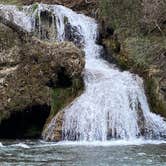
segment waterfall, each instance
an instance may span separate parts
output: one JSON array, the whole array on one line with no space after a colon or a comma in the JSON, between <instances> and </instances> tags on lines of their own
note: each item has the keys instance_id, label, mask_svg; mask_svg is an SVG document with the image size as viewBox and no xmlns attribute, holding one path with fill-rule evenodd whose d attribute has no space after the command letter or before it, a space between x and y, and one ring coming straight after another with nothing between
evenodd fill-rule
<instances>
[{"instance_id":1,"label":"waterfall","mask_svg":"<svg viewBox=\"0 0 166 166\"><path fill-rule=\"evenodd\" d=\"M101 53L104 49L99 45L96 42L98 35L98 26L95 20L82 14L78 14L71 10L65 7L57 5L49 5L39 4L37 9L32 12L32 6L26 7L21 11L13 7L14 12L13 13L14 21L25 29L35 31L36 26L34 25L38 24L38 29L37 33L41 35L42 28L40 14L43 11L52 12L52 36L55 36L54 39L60 42L66 40L68 35L73 36L69 39L72 41L85 51L86 64L84 74L85 89L84 93L63 110L64 111L63 124L62 126L63 140L94 141L100 140L101 141L105 141L111 139L136 139L142 137L146 139L163 139L166 135L166 124L163 118L158 115L151 113L148 104L143 85L143 80L138 76L126 71L122 72L114 65L109 63L101 58ZM53 128L56 123L54 118L48 127L49 128ZM12 7L8 10L8 7L0 6L0 9L7 10L8 12L12 11ZM70 25L71 30L70 33L66 31L66 25ZM38 21L36 21L36 14L38 17Z\"/></svg>"}]
</instances>

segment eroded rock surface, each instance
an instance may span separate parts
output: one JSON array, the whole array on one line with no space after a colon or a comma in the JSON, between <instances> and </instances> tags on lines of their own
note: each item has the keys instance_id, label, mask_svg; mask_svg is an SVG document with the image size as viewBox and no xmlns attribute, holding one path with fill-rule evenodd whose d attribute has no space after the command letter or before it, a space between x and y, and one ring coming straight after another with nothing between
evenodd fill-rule
<instances>
[{"instance_id":1,"label":"eroded rock surface","mask_svg":"<svg viewBox=\"0 0 166 166\"><path fill-rule=\"evenodd\" d=\"M65 0L6 0L8 1L4 0L0 0L0 3L7 4L25 5L29 5L33 4L37 2L39 3L41 2L47 4L51 4L56 5L54 4L61 5L65 6L74 10L88 15L93 16L93 17L97 15L98 12L97 7L97 2L98 4L97 0L69 0L71 1Z\"/></svg>"},{"instance_id":2,"label":"eroded rock surface","mask_svg":"<svg viewBox=\"0 0 166 166\"><path fill-rule=\"evenodd\" d=\"M62 140L62 129L63 121L64 111L59 111L57 114L51 121L45 129L42 134L42 136L45 140L50 141L58 141Z\"/></svg>"},{"instance_id":3,"label":"eroded rock surface","mask_svg":"<svg viewBox=\"0 0 166 166\"><path fill-rule=\"evenodd\" d=\"M72 79L79 78L81 77L81 74L84 67L84 53L71 43L70 42L58 43L52 43L44 42L34 37L33 37L26 42L21 40L16 33L9 28L1 24L0 27L0 42L1 48L0 53L1 57L0 62L0 107L1 119L6 118L14 111L19 111L23 110L27 107L35 105L51 105L51 89L57 86L60 87L61 85L59 74L65 75L66 81L71 82Z\"/></svg>"}]
</instances>

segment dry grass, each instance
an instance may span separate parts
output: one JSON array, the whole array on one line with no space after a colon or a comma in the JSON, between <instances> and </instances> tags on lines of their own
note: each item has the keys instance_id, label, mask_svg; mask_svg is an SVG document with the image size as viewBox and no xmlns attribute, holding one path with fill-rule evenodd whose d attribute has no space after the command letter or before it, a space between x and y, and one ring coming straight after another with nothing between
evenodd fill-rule
<instances>
[{"instance_id":1,"label":"dry grass","mask_svg":"<svg viewBox=\"0 0 166 166\"><path fill-rule=\"evenodd\" d=\"M143 0L142 4L143 6L143 21L148 27L150 32L151 31L152 31L157 28L161 33L162 31L163 23L166 22L166 0Z\"/></svg>"}]
</instances>

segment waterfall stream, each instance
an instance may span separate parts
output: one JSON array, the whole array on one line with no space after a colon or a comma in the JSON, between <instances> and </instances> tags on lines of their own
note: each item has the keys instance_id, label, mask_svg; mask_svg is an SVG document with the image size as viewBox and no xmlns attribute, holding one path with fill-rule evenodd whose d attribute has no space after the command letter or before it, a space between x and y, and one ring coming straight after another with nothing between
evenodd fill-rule
<instances>
[{"instance_id":1,"label":"waterfall stream","mask_svg":"<svg viewBox=\"0 0 166 166\"><path fill-rule=\"evenodd\" d=\"M37 31L38 36L42 39L43 32L42 22L40 13L45 11L52 14L50 18L51 25L50 29L51 33L51 37L47 34L48 39L52 41L56 40L60 42L65 40L69 32L66 31L66 26L70 25L71 30L70 31L72 37L71 41L72 41L85 51L86 64L84 74L85 90L83 94L72 102L71 104L64 109L65 114L64 114L62 130L63 136L62 140L93 141L105 141L111 139L128 139L130 140L139 138L152 139L163 139L166 135L166 123L163 118L158 115L151 113L148 104L143 85L143 80L138 76L126 71L122 72L114 65L109 63L101 58L101 53L103 50L102 46L96 44L98 33L98 25L95 20L82 14L79 14L65 7L57 5L49 5L39 4L37 8L32 12L32 6L24 7L21 11L13 6L0 6L0 10L4 12L5 17L10 19L11 14L15 23L21 26L28 31ZM48 127L50 130L50 135L56 121L52 120Z\"/></svg>"}]
</instances>

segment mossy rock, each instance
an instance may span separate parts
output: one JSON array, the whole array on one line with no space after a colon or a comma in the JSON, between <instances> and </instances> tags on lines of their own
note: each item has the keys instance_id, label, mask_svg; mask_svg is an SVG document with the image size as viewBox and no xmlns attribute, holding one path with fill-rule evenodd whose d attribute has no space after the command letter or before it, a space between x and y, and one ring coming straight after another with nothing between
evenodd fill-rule
<instances>
[{"instance_id":1,"label":"mossy rock","mask_svg":"<svg viewBox=\"0 0 166 166\"><path fill-rule=\"evenodd\" d=\"M162 37L154 36L148 36L144 37L134 37L126 38L126 39L121 46L121 51L117 54L112 54L117 61L120 66L124 69L128 69L133 72L138 74L144 78L145 82L145 87L150 105L152 111L166 117L166 103L165 98L166 94L164 89L166 85L165 86L165 81L166 63L166 59L165 55L166 51L166 38Z\"/></svg>"},{"instance_id":2,"label":"mossy rock","mask_svg":"<svg viewBox=\"0 0 166 166\"><path fill-rule=\"evenodd\" d=\"M51 111L48 121L54 117L58 112L59 111L61 110L70 103L78 96L82 93L84 88L84 84L82 78L78 79L74 79L72 82L72 86L67 88L56 88L52 89L52 93L51 106Z\"/></svg>"},{"instance_id":3,"label":"mossy rock","mask_svg":"<svg viewBox=\"0 0 166 166\"><path fill-rule=\"evenodd\" d=\"M138 74L144 78L145 82L145 87L150 106L152 111L156 113L160 114L166 117L166 79L165 75L166 71L166 28L165 24L166 16L166 11L164 6L166 6L166 2L162 0L158 3L154 4L158 1L150 1L128 0L99 0L99 7L100 11L99 15L99 19L101 22L101 32L103 37L102 42L106 49L108 54L106 55L113 57L122 69L126 69ZM119 43L120 47L117 52L117 43Z\"/></svg>"},{"instance_id":4,"label":"mossy rock","mask_svg":"<svg viewBox=\"0 0 166 166\"><path fill-rule=\"evenodd\" d=\"M22 5L22 0L0 0L0 3L3 4L17 5Z\"/></svg>"},{"instance_id":5,"label":"mossy rock","mask_svg":"<svg viewBox=\"0 0 166 166\"><path fill-rule=\"evenodd\" d=\"M151 110L157 114L159 114L163 116L164 117L166 117L166 103L159 93L160 93L159 90L160 87L158 79L157 81L156 78L147 78L149 79L145 79L146 90L150 104Z\"/></svg>"},{"instance_id":6,"label":"mossy rock","mask_svg":"<svg viewBox=\"0 0 166 166\"><path fill-rule=\"evenodd\" d=\"M68 91L63 90L64 86L60 87L64 76L65 76L70 80L74 80L81 77L81 74L85 64L83 52L79 49L73 44L68 42L60 43L51 43L42 41L34 37L30 38L29 40L22 43L20 41L18 35L17 35L11 39L11 36L15 36L13 31L8 28L2 28L3 39L5 40L0 39L0 43L4 48L0 52L1 57L0 66L0 105L0 113L1 111L0 119L8 118L10 114L15 111L21 111L28 107L35 105L46 105L50 106L51 102L51 90L57 86L62 88L62 93L65 92L60 99L67 100L68 96L73 92L74 94L76 88L70 90L70 84ZM15 42L14 41L14 45L10 46L10 42L17 39L19 40ZM13 48L18 47L18 51L13 52ZM58 88L56 91L60 93ZM59 105L55 106L59 108ZM6 30L9 29L9 31Z\"/></svg>"},{"instance_id":7,"label":"mossy rock","mask_svg":"<svg viewBox=\"0 0 166 166\"><path fill-rule=\"evenodd\" d=\"M64 108L71 103L72 103L73 100L80 95L81 95L84 89L84 84L82 78L78 79L74 79L72 82L72 86L68 88L56 88L52 90L52 98L51 111L46 123L43 130L42 137L47 140L50 141L60 141L62 137L62 128L64 112L63 108ZM50 125L52 122L53 121L54 122L51 127L50 126ZM56 124L55 122L56 119Z\"/></svg>"}]
</instances>

